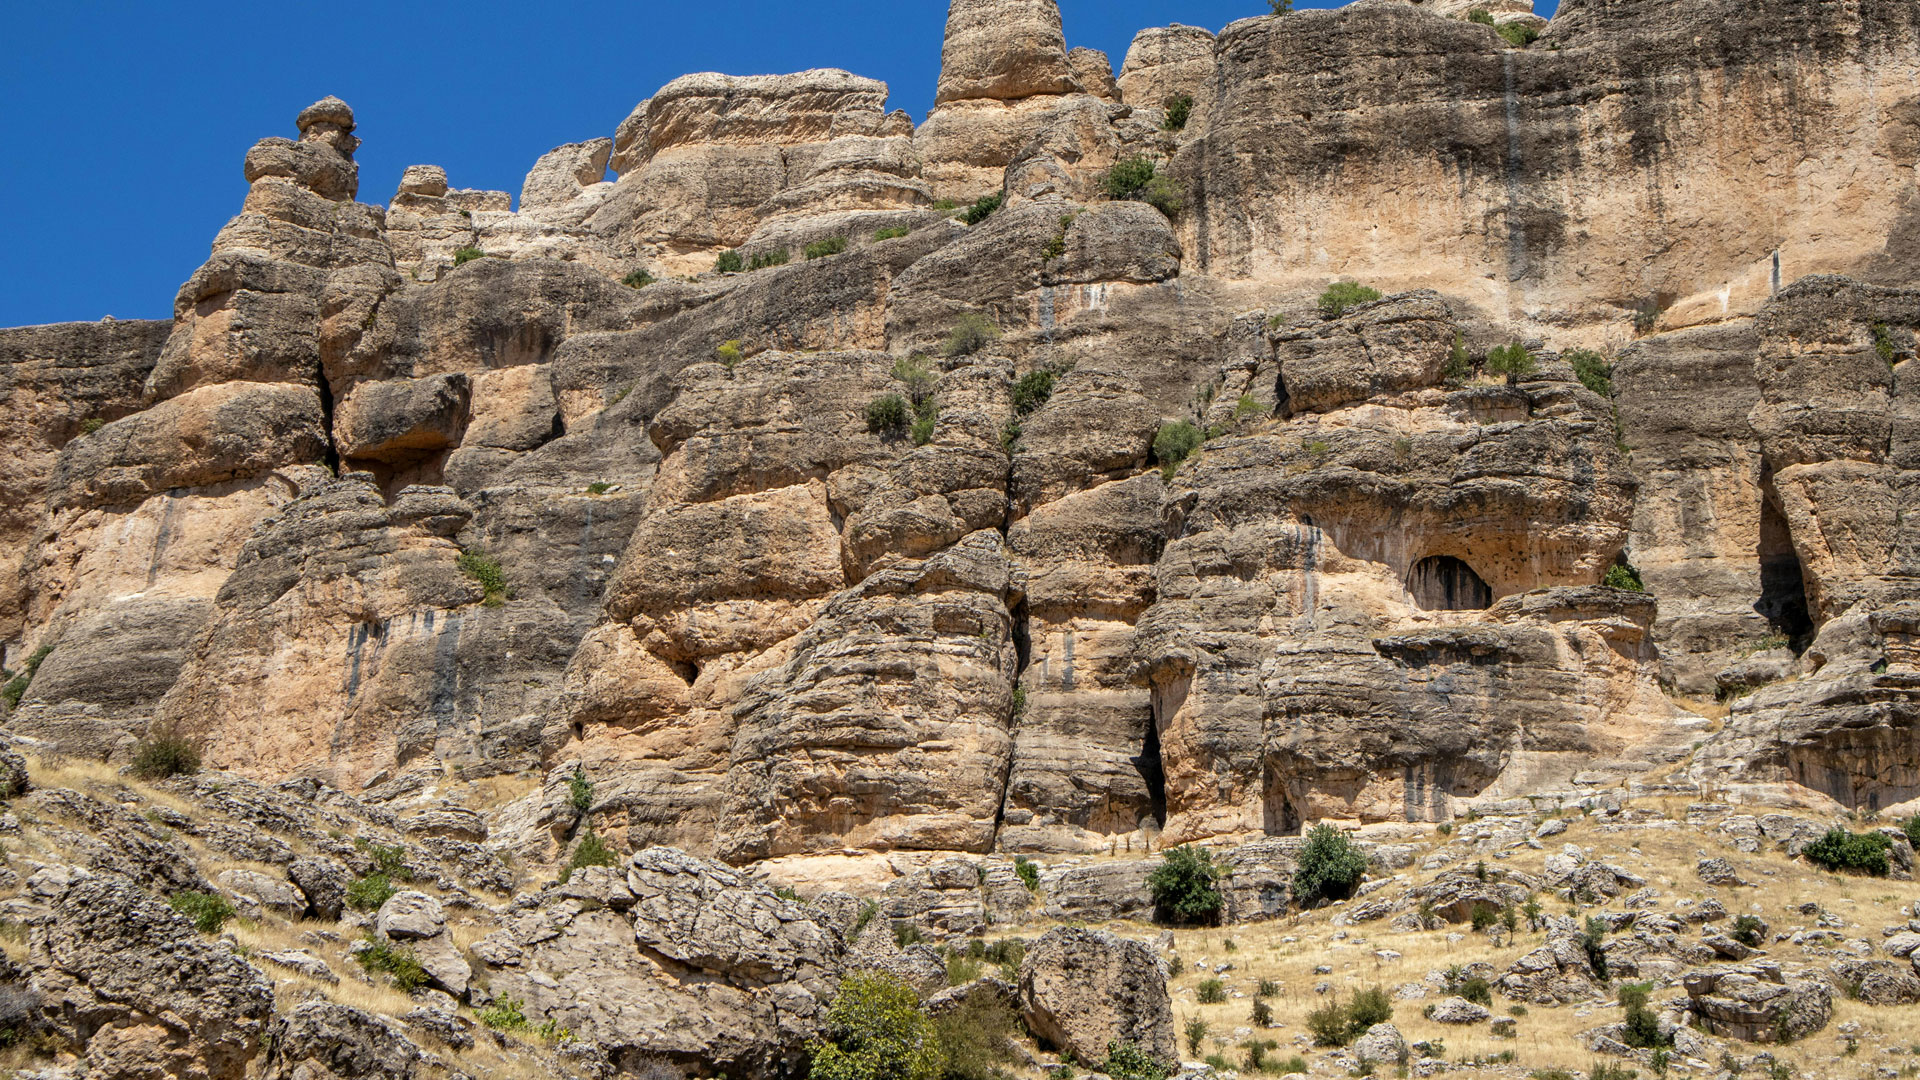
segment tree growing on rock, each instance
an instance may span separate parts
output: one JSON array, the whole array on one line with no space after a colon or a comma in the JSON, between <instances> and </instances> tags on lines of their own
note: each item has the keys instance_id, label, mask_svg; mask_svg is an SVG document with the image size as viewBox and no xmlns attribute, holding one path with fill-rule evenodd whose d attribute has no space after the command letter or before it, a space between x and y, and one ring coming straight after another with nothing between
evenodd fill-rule
<instances>
[{"instance_id":1,"label":"tree growing on rock","mask_svg":"<svg viewBox=\"0 0 1920 1080\"><path fill-rule=\"evenodd\" d=\"M1308 834L1307 841L1298 858L1293 884L1295 903L1304 910L1324 899L1336 900L1349 898L1365 873L1366 858L1349 838L1329 825L1319 824Z\"/></svg>"},{"instance_id":2,"label":"tree growing on rock","mask_svg":"<svg viewBox=\"0 0 1920 1080\"><path fill-rule=\"evenodd\" d=\"M922 1008L916 991L896 977L882 972L869 971L849 975L840 983L839 994L826 1016L826 1041L814 1045L810 1080L934 1080L943 1073L946 1060L934 1025Z\"/></svg>"},{"instance_id":3,"label":"tree growing on rock","mask_svg":"<svg viewBox=\"0 0 1920 1080\"><path fill-rule=\"evenodd\" d=\"M1223 899L1215 886L1223 875L1206 849L1192 845L1184 845L1165 851L1161 865L1149 875L1147 883L1160 917L1169 921L1188 923L1210 922L1216 920L1223 906Z\"/></svg>"}]
</instances>

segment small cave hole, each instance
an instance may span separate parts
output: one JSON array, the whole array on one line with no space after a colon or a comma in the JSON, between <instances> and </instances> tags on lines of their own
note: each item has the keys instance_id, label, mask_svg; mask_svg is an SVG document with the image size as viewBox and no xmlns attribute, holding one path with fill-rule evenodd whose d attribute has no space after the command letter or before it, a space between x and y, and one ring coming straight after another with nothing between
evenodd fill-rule
<instances>
[{"instance_id":1,"label":"small cave hole","mask_svg":"<svg viewBox=\"0 0 1920 1080\"><path fill-rule=\"evenodd\" d=\"M696 682L700 674L698 665L688 661L667 660L668 664L685 683L690 686Z\"/></svg>"},{"instance_id":2,"label":"small cave hole","mask_svg":"<svg viewBox=\"0 0 1920 1080\"><path fill-rule=\"evenodd\" d=\"M1814 626L1806 596L1802 565L1792 545L1789 529L1773 498L1769 497L1762 501L1758 554L1761 594L1753 609L1766 619L1773 631L1788 638L1796 652L1802 651L1810 640Z\"/></svg>"},{"instance_id":3,"label":"small cave hole","mask_svg":"<svg viewBox=\"0 0 1920 1080\"><path fill-rule=\"evenodd\" d=\"M1494 598L1491 588L1467 563L1457 557L1441 555L1427 557L1416 563L1409 574L1407 588L1416 606L1424 610L1482 610L1491 607Z\"/></svg>"},{"instance_id":4,"label":"small cave hole","mask_svg":"<svg viewBox=\"0 0 1920 1080\"><path fill-rule=\"evenodd\" d=\"M1148 812L1158 827L1164 827L1167 819L1167 807L1165 774L1162 760L1157 717L1149 717L1140 754L1131 760L1148 791Z\"/></svg>"}]
</instances>

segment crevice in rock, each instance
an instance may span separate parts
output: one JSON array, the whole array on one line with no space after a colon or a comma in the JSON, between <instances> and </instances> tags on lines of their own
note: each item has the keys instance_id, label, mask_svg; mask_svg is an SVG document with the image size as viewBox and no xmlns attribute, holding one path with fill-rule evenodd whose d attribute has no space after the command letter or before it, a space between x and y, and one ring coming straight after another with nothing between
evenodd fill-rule
<instances>
[{"instance_id":1,"label":"crevice in rock","mask_svg":"<svg viewBox=\"0 0 1920 1080\"><path fill-rule=\"evenodd\" d=\"M1029 607L1027 601L1023 599L1010 610L1011 622L1010 635L1016 650L1016 664L1015 679L1029 667L1031 652L1031 637Z\"/></svg>"},{"instance_id":2,"label":"crevice in rock","mask_svg":"<svg viewBox=\"0 0 1920 1080\"><path fill-rule=\"evenodd\" d=\"M323 433L326 445L323 464L338 477L341 471L341 460L335 440L334 431L334 416L335 402L330 382L323 374L316 382L321 405Z\"/></svg>"},{"instance_id":3,"label":"crevice in rock","mask_svg":"<svg viewBox=\"0 0 1920 1080\"><path fill-rule=\"evenodd\" d=\"M1779 507L1772 480L1772 468L1763 466L1761 515L1757 553L1760 571L1761 593L1753 609L1767 619L1772 630L1788 637L1796 653L1805 650L1815 629L1806 596L1803 569L1791 541L1790 529Z\"/></svg>"},{"instance_id":4,"label":"crevice in rock","mask_svg":"<svg viewBox=\"0 0 1920 1080\"><path fill-rule=\"evenodd\" d=\"M1165 771L1159 734L1159 718L1156 712L1147 723L1140 754L1132 761L1148 791L1148 809L1157 827L1164 828L1167 818L1167 804Z\"/></svg>"},{"instance_id":5,"label":"crevice in rock","mask_svg":"<svg viewBox=\"0 0 1920 1080\"><path fill-rule=\"evenodd\" d=\"M1303 823L1288 794L1285 774L1270 760L1266 763L1265 789L1263 795L1263 829L1268 836L1291 836L1299 833Z\"/></svg>"}]
</instances>

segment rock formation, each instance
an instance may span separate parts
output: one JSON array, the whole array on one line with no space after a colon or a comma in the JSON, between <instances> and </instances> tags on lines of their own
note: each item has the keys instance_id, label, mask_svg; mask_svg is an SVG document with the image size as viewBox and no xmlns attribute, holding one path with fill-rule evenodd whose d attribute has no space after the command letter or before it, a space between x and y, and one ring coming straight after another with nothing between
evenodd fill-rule
<instances>
[{"instance_id":1,"label":"rock formation","mask_svg":"<svg viewBox=\"0 0 1920 1080\"><path fill-rule=\"evenodd\" d=\"M1372 877L1333 919L1415 933L1499 931L1510 955L1476 975L1516 1002L1585 1003L1616 974L1686 987L1663 1016L1736 1041L1823 1029L1834 978L1887 1003L1914 996L1904 966L1799 930L1819 969L1774 966L1763 931L1658 905L1655 875L1555 841L1573 810L1637 828L1623 797L1686 801L1685 825L1736 853L1802 856L1843 812L1885 815L1888 874L1911 873L1912 844L1894 824L1920 808L1920 563L1914 375L1920 296L1912 220L1920 8L1908 0L1730 6L1717 0L1566 0L1549 23L1522 1L1391 0L1138 34L1122 63L1074 44L1053 0L952 0L934 109L917 127L877 81L839 70L675 78L605 133L566 132L512 193L456 189L438 166L408 167L386 207L361 203L354 111L327 97L243 157L248 194L164 319L0 330L0 727L33 758L1 757L0 901L30 933L0 983L31 983L73 1059L104 1076L441 1076L446 1055L518 1053L469 1029L545 1030L540 1068L571 1074L793 1075L815 1051L843 976L879 969L967 1014L995 1003L1092 1068L1113 1042L1174 1057L1167 950L1077 927L973 956L964 943L1029 920L1146 920L1161 850L1193 841L1216 849L1223 919L1253 924L1297 909L1304 831L1330 821L1360 835ZM254 942L273 979L158 905L185 894L217 896L262 925L346 921L354 932ZM405 954L418 969L405 1009L296 1000ZM1720 891L1770 886L1689 847L1686 879ZM1505 1022L1444 979L1431 985L1441 1023ZM1546 894L1594 909L1595 923L1516 913ZM1524 872L1479 859L1558 850ZM138 986L96 977L122 954ZM1413 1054L1397 1026L1364 1037Z\"/></svg>"}]
</instances>

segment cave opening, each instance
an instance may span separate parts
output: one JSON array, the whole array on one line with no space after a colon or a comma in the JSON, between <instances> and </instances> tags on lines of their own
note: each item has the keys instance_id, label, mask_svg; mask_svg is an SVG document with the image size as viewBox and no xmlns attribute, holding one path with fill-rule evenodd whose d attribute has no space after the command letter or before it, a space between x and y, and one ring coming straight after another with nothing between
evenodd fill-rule
<instances>
[{"instance_id":1,"label":"cave opening","mask_svg":"<svg viewBox=\"0 0 1920 1080\"><path fill-rule=\"evenodd\" d=\"M1416 606L1424 610L1483 610L1492 606L1493 600L1492 588L1464 561L1453 556L1441 555L1423 558L1414 565L1408 576L1407 588Z\"/></svg>"},{"instance_id":2,"label":"cave opening","mask_svg":"<svg viewBox=\"0 0 1920 1080\"><path fill-rule=\"evenodd\" d=\"M1775 498L1770 492L1762 501L1758 548L1761 594L1753 609L1765 618L1774 632L1786 636L1795 652L1802 652L1811 639L1814 626L1806 596L1803 569L1791 542L1790 530Z\"/></svg>"},{"instance_id":3,"label":"cave opening","mask_svg":"<svg viewBox=\"0 0 1920 1080\"><path fill-rule=\"evenodd\" d=\"M1167 817L1167 806L1165 773L1162 759L1157 716L1149 715L1140 753L1131 760L1148 792L1148 811L1157 827L1164 827Z\"/></svg>"}]
</instances>

